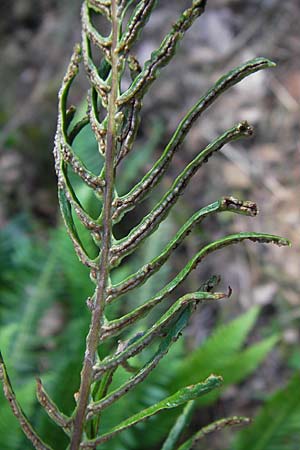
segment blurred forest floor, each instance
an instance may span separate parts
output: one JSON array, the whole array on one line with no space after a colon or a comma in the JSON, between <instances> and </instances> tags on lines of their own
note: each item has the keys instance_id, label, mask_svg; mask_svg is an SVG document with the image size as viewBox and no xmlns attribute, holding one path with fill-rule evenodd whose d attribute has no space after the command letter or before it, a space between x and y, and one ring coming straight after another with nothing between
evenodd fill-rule
<instances>
[{"instance_id":1,"label":"blurred forest floor","mask_svg":"<svg viewBox=\"0 0 300 450\"><path fill-rule=\"evenodd\" d=\"M239 399L234 390L230 393L231 411L235 411L235 403L243 403L256 389L270 391L282 383L282 375L288 368L289 346L300 344L300 213L300 120L300 10L298 0L279 1L275 0L209 0L205 15L197 21L186 37L174 61L164 70L146 102L140 139L147 137L158 119L165 125L161 143L166 142L184 112L222 73L248 59L258 56L265 56L278 63L276 68L253 76L226 94L203 117L191 131L184 147L175 157L164 188L201 147L234 123L245 119L255 126L255 138L230 146L209 162L196 178L179 207L180 215L173 214L175 223L180 225L186 216L200 207L224 195L232 195L258 202L261 212L256 220L236 217L232 219L220 218L209 223L208 227L215 237L234 231L259 230L281 235L290 239L293 245L291 249L266 248L249 245L224 251L209 259L204 273L221 273L225 284L231 284L234 294L232 300L220 308L205 307L194 320L188 333L194 345L200 342L210 331L217 314L226 320L254 304L263 305L263 319L284 328L285 361L276 351L251 381L253 390L239 391ZM81 39L79 22L80 0L3 0L0 7L1 70L0 75L1 94L0 101L0 167L1 189L0 225L4 226L17 214L26 213L34 217L38 225L37 234L46 238L48 229L58 222L55 174L53 168L52 147L56 123L57 93L73 44ZM164 1L160 2L143 34L143 42L135 49L139 59L144 62L188 1ZM194 254L196 240L191 239L181 251L187 255ZM83 78L73 100L79 102L83 97L86 84ZM190 280L191 285L199 285L199 271ZM181 262L173 258L174 271ZM158 146L156 156L162 150Z\"/></svg>"}]
</instances>

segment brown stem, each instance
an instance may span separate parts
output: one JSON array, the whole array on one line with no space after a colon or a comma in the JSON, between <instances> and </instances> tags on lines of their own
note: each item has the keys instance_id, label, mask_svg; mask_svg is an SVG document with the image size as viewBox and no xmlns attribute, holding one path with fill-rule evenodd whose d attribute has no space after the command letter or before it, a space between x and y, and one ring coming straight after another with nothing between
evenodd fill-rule
<instances>
[{"instance_id":1,"label":"brown stem","mask_svg":"<svg viewBox=\"0 0 300 450\"><path fill-rule=\"evenodd\" d=\"M31 425L28 419L17 400L9 378L6 367L1 352L0 353L0 380L2 381L4 394L6 398L9 403L12 412L18 421L23 431L27 438L31 441L33 445L36 450L53 450L42 441L36 432Z\"/></svg>"},{"instance_id":2,"label":"brown stem","mask_svg":"<svg viewBox=\"0 0 300 450\"><path fill-rule=\"evenodd\" d=\"M108 273L109 254L111 243L111 223L113 191L115 174L114 171L114 161L116 145L115 120L116 110L116 100L119 92L118 71L118 56L116 52L118 41L118 33L119 29L117 17L117 0L111 0L112 32L111 60L112 68L112 81L109 99L108 116L108 125L106 147L105 170L105 183L103 213L103 236L100 269L98 274L94 308L93 309L90 329L88 334L85 354L81 376L81 381L77 406L74 419L74 430L71 439L70 450L78 450L80 446L89 400L91 385L93 381L93 368L96 357L102 323Z\"/></svg>"}]
</instances>

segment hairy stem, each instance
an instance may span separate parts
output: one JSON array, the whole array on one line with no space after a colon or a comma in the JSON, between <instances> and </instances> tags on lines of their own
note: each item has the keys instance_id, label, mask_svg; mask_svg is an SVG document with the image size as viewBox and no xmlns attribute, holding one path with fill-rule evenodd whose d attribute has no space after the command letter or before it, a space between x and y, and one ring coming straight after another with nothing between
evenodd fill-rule
<instances>
[{"instance_id":1,"label":"hairy stem","mask_svg":"<svg viewBox=\"0 0 300 450\"><path fill-rule=\"evenodd\" d=\"M106 147L105 172L105 186L104 193L102 246L100 268L97 278L97 284L90 328L87 338L86 349L83 366L81 373L81 381L77 406L74 419L74 429L71 441L70 450L78 450L81 442L82 436L93 378L93 366L95 363L101 328L102 324L108 274L109 251L111 244L111 237L112 233L111 226L112 203L114 188L114 161L116 145L115 120L116 110L116 100L119 92L118 69L118 57L116 51L118 40L118 33L119 27L117 17L117 0L112 0L111 5L112 29L111 62L112 69L111 88L109 97L108 114L108 123Z\"/></svg>"}]
</instances>

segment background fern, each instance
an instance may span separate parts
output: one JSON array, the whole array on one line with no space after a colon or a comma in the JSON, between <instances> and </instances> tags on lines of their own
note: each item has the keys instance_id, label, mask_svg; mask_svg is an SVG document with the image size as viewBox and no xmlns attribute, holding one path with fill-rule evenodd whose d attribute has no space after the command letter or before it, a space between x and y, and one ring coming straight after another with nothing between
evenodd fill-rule
<instances>
[{"instance_id":1,"label":"background fern","mask_svg":"<svg viewBox=\"0 0 300 450\"><path fill-rule=\"evenodd\" d=\"M300 379L299 374L297 372L287 385L265 400L265 403L260 410L254 420L253 424L248 428L240 432L231 448L235 450L241 450L248 447L254 450L295 450L299 448L300 442L300 431L299 427L300 419L300 401L299 397L300 387Z\"/></svg>"}]
</instances>

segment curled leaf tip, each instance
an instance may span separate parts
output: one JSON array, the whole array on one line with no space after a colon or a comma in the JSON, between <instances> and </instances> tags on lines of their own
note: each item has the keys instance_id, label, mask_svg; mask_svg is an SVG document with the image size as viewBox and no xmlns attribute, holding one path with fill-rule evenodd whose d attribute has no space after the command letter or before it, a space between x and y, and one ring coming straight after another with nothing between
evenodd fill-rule
<instances>
[{"instance_id":1,"label":"curled leaf tip","mask_svg":"<svg viewBox=\"0 0 300 450\"><path fill-rule=\"evenodd\" d=\"M278 239L273 241L273 243L280 247L284 246L291 247L291 245L292 245L290 240L288 239L279 237Z\"/></svg>"},{"instance_id":2,"label":"curled leaf tip","mask_svg":"<svg viewBox=\"0 0 300 450\"><path fill-rule=\"evenodd\" d=\"M214 294L216 299L222 299L226 298L226 299L231 297L232 293L232 289L229 285L228 288L228 289L227 293L221 292L223 293L216 293Z\"/></svg>"},{"instance_id":3,"label":"curled leaf tip","mask_svg":"<svg viewBox=\"0 0 300 450\"><path fill-rule=\"evenodd\" d=\"M258 215L259 211L258 207L256 203L251 201L242 201L231 196L230 197L226 197L222 198L221 202L223 210L228 210L233 211L237 213L244 214L253 217Z\"/></svg>"},{"instance_id":4,"label":"curled leaf tip","mask_svg":"<svg viewBox=\"0 0 300 450\"><path fill-rule=\"evenodd\" d=\"M254 127L247 122L249 121L243 120L238 125L238 127L239 131L247 136L252 136L254 133Z\"/></svg>"},{"instance_id":5,"label":"curled leaf tip","mask_svg":"<svg viewBox=\"0 0 300 450\"><path fill-rule=\"evenodd\" d=\"M249 424L253 422L253 419L248 417L244 417L242 418L241 418L244 423Z\"/></svg>"},{"instance_id":6,"label":"curled leaf tip","mask_svg":"<svg viewBox=\"0 0 300 450\"><path fill-rule=\"evenodd\" d=\"M268 68L272 68L277 66L278 65L274 62L270 60L266 59L268 67Z\"/></svg>"},{"instance_id":7,"label":"curled leaf tip","mask_svg":"<svg viewBox=\"0 0 300 450\"><path fill-rule=\"evenodd\" d=\"M283 246L291 246L291 242L287 239L280 236L263 233L249 232L251 233L243 232L237 235L237 242L247 239L248 239L253 242L256 242L266 244L274 244L280 247ZM234 236L232 234L231 238Z\"/></svg>"},{"instance_id":8,"label":"curled leaf tip","mask_svg":"<svg viewBox=\"0 0 300 450\"><path fill-rule=\"evenodd\" d=\"M244 209L245 213L246 211L248 215L252 216L256 216L259 214L259 210L257 205L255 202L249 201L244 201L241 209Z\"/></svg>"},{"instance_id":9,"label":"curled leaf tip","mask_svg":"<svg viewBox=\"0 0 300 450\"><path fill-rule=\"evenodd\" d=\"M223 292L218 292L214 293L214 299L216 300L220 300L225 298L229 298L231 296L232 290L229 285L228 290L228 292L227 293Z\"/></svg>"},{"instance_id":10,"label":"curled leaf tip","mask_svg":"<svg viewBox=\"0 0 300 450\"><path fill-rule=\"evenodd\" d=\"M223 420L223 425L229 426L236 425L246 425L251 423L253 421L249 418L244 416L235 416L224 419ZM220 421L219 423L221 424L222 422Z\"/></svg>"},{"instance_id":11,"label":"curled leaf tip","mask_svg":"<svg viewBox=\"0 0 300 450\"><path fill-rule=\"evenodd\" d=\"M75 54L80 55L81 55L81 47L80 43L76 43L74 46L74 49L73 50Z\"/></svg>"},{"instance_id":12,"label":"curled leaf tip","mask_svg":"<svg viewBox=\"0 0 300 450\"><path fill-rule=\"evenodd\" d=\"M271 68L276 66L276 63L272 61L265 57L257 57L252 61L258 64L260 64L264 66L263 68Z\"/></svg>"},{"instance_id":13,"label":"curled leaf tip","mask_svg":"<svg viewBox=\"0 0 300 450\"><path fill-rule=\"evenodd\" d=\"M209 382L213 382L219 385L221 385L223 382L224 381L222 376L214 374L211 374L205 381L205 383Z\"/></svg>"}]
</instances>

